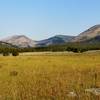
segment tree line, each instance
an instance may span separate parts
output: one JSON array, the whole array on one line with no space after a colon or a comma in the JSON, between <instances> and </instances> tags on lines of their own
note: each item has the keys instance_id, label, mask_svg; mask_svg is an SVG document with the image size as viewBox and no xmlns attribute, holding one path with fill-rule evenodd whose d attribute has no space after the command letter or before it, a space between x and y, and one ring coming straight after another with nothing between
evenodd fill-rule
<instances>
[{"instance_id":1,"label":"tree line","mask_svg":"<svg viewBox=\"0 0 100 100\"><path fill-rule=\"evenodd\" d=\"M82 43L66 43L68 44L58 45L53 45L42 47L38 47L30 48L32 47L24 48L18 48L4 47L5 48L1 47L0 48L0 54L4 55L2 56L7 56L12 55L13 56L17 56L20 54L18 53L29 52L44 52L48 51L55 52L61 52L65 51L77 53L81 53L91 50L100 50L100 43L96 44L92 44Z\"/></svg>"},{"instance_id":2,"label":"tree line","mask_svg":"<svg viewBox=\"0 0 100 100\"><path fill-rule=\"evenodd\" d=\"M14 56L18 56L19 54L18 49L16 48L10 48L6 47L4 48L0 48L0 54L4 55L2 56L7 56L11 55Z\"/></svg>"},{"instance_id":3,"label":"tree line","mask_svg":"<svg viewBox=\"0 0 100 100\"><path fill-rule=\"evenodd\" d=\"M70 51L72 52L79 53L85 52L91 50L100 50L100 43L93 44L81 43L66 43L68 44L58 45L53 45L42 47L27 48L21 48L20 47L19 52L45 52L46 51L57 52L62 51L60 52L67 51L71 52Z\"/></svg>"}]
</instances>

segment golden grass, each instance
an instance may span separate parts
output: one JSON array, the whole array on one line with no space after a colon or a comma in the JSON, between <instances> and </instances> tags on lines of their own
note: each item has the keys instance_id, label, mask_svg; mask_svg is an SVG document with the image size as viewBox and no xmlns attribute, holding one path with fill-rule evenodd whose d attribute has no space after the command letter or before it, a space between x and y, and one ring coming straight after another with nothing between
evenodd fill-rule
<instances>
[{"instance_id":1,"label":"golden grass","mask_svg":"<svg viewBox=\"0 0 100 100\"><path fill-rule=\"evenodd\" d=\"M73 54L67 54L69 53L62 55L36 55L28 56L8 57L0 57L0 100L100 100L99 97L97 97L94 95L89 94L85 93L85 89L93 87L100 87L100 53L98 52L97 53L93 53ZM72 97L68 96L69 92L73 92L74 91L77 95L76 97ZM98 99L93 99L96 98Z\"/></svg>"}]
</instances>

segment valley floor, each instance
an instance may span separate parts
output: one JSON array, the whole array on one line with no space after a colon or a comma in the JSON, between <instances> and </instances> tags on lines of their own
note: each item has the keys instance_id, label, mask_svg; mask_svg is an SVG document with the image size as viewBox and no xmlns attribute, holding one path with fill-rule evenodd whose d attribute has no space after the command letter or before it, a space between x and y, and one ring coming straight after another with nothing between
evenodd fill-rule
<instances>
[{"instance_id":1,"label":"valley floor","mask_svg":"<svg viewBox=\"0 0 100 100\"><path fill-rule=\"evenodd\" d=\"M23 53L25 54L20 54L20 56L14 57L10 56L8 57L4 57L0 56L0 100L100 100L100 52L88 52L80 54L71 53L67 53L65 52L64 54L60 53L43 53L45 54L40 53L32 54L34 53L29 54Z\"/></svg>"}]
</instances>

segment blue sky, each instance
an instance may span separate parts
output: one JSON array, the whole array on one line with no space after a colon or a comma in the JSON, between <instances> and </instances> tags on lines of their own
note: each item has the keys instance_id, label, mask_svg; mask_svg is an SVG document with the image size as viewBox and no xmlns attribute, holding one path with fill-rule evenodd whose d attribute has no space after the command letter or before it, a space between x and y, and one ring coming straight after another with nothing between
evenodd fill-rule
<instances>
[{"instance_id":1,"label":"blue sky","mask_svg":"<svg viewBox=\"0 0 100 100\"><path fill-rule=\"evenodd\" d=\"M4 37L17 34L21 34L26 35L30 37L35 40L40 40L52 36L60 34L71 35L76 35L88 28L96 24L99 24L100 22L100 0L0 0L0 37Z\"/></svg>"}]
</instances>

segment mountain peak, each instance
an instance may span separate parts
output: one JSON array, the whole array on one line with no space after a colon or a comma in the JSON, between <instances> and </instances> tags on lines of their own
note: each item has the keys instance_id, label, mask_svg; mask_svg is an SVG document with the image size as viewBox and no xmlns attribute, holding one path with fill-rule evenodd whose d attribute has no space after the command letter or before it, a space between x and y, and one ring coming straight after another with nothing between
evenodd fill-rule
<instances>
[{"instance_id":1,"label":"mountain peak","mask_svg":"<svg viewBox=\"0 0 100 100\"><path fill-rule=\"evenodd\" d=\"M79 34L73 41L75 42L79 42L83 41L94 38L95 37L100 36L100 24L96 25L95 25L91 27L85 31Z\"/></svg>"},{"instance_id":2,"label":"mountain peak","mask_svg":"<svg viewBox=\"0 0 100 100\"><path fill-rule=\"evenodd\" d=\"M88 32L89 33L93 33L93 31L95 31L100 30L100 24L96 25L95 25L91 27L82 33L81 34Z\"/></svg>"},{"instance_id":3,"label":"mountain peak","mask_svg":"<svg viewBox=\"0 0 100 100\"><path fill-rule=\"evenodd\" d=\"M42 40L38 42L38 46L44 46L53 45L57 45L66 43L70 41L74 38L74 36L60 35L56 35L54 36L44 40Z\"/></svg>"},{"instance_id":4,"label":"mountain peak","mask_svg":"<svg viewBox=\"0 0 100 100\"><path fill-rule=\"evenodd\" d=\"M23 35L14 35L9 38L16 38L14 39L20 38L24 38L29 39L27 36Z\"/></svg>"},{"instance_id":5,"label":"mountain peak","mask_svg":"<svg viewBox=\"0 0 100 100\"><path fill-rule=\"evenodd\" d=\"M24 35L14 35L14 36L1 40L4 42L10 43L17 46L22 47L34 47L36 43L34 43L36 42Z\"/></svg>"}]
</instances>

